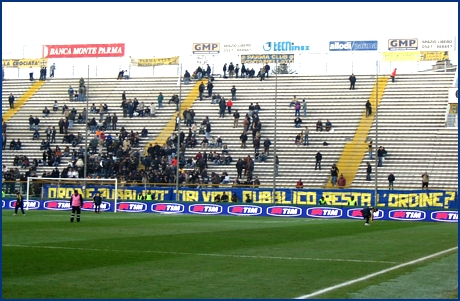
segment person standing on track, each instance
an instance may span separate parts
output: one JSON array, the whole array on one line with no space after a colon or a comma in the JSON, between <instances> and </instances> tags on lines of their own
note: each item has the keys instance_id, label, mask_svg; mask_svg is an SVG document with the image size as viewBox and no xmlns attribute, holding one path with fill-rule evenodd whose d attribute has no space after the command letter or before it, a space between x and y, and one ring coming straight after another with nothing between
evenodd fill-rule
<instances>
[{"instance_id":1,"label":"person standing on track","mask_svg":"<svg viewBox=\"0 0 460 301\"><path fill-rule=\"evenodd\" d=\"M93 197L94 209L96 214L100 214L100 206L102 202L102 198L100 194L100 192L96 192L95 196Z\"/></svg>"},{"instance_id":2,"label":"person standing on track","mask_svg":"<svg viewBox=\"0 0 460 301\"><path fill-rule=\"evenodd\" d=\"M72 222L74 221L75 213L77 214L77 222L80 222L81 207L83 206L83 198L81 194L79 194L77 190L74 190L74 194L71 196L70 200L71 210L72 208L70 222Z\"/></svg>"},{"instance_id":3,"label":"person standing on track","mask_svg":"<svg viewBox=\"0 0 460 301\"><path fill-rule=\"evenodd\" d=\"M18 211L18 208L20 208L24 216L25 214L23 207L23 197L21 193L17 190L15 192L16 196L17 194L17 199L15 205L15 213L12 215L16 216Z\"/></svg>"}]
</instances>

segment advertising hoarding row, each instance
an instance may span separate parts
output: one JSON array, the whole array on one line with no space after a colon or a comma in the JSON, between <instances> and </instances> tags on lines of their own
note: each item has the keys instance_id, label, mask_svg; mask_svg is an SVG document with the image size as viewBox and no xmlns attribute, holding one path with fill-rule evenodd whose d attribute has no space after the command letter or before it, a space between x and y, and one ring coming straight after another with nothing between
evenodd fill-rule
<instances>
[{"instance_id":1,"label":"advertising hoarding row","mask_svg":"<svg viewBox=\"0 0 460 301\"><path fill-rule=\"evenodd\" d=\"M134 202L121 202L117 203L117 212L173 214L221 215L248 216L296 217L299 218L353 219L362 220L362 207L348 208L328 207L324 206L314 207L307 207L276 205L239 204L235 203L206 203L197 204L185 203L162 203L154 202L136 201ZM381 209L374 213L373 220L380 220L415 221L445 222L458 223L458 211L437 211L406 209ZM55 200L51 201L33 200L25 201L24 207L30 210L46 210L69 211L72 209L68 200ZM101 205L101 212L115 212L115 203L111 201L107 202L103 201ZM15 206L15 200L2 200L2 209L13 209ZM85 201L82 207L82 211L94 211L94 206L93 202Z\"/></svg>"},{"instance_id":2,"label":"advertising hoarding row","mask_svg":"<svg viewBox=\"0 0 460 301\"><path fill-rule=\"evenodd\" d=\"M48 65L48 59L40 58L38 59L2 59L2 67L5 68L33 68L44 67Z\"/></svg>"}]
</instances>

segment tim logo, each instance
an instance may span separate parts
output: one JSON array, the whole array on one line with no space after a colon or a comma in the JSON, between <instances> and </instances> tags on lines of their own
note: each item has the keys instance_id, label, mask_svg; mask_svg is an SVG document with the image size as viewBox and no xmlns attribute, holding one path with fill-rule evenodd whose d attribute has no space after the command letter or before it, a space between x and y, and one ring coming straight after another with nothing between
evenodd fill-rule
<instances>
[{"instance_id":1,"label":"tim logo","mask_svg":"<svg viewBox=\"0 0 460 301\"><path fill-rule=\"evenodd\" d=\"M221 214L223 210L222 206L218 205L214 205L202 204L204 205L198 204L194 204L189 206L189 212L195 214L205 214L203 215L209 214L207 215L216 214Z\"/></svg>"},{"instance_id":2,"label":"tim logo","mask_svg":"<svg viewBox=\"0 0 460 301\"><path fill-rule=\"evenodd\" d=\"M364 208L355 208L347 210L347 217L357 219L362 219L363 217L361 211ZM378 211L373 213L373 219L382 219L384 216L384 212L381 210Z\"/></svg>"},{"instance_id":3,"label":"tim logo","mask_svg":"<svg viewBox=\"0 0 460 301\"><path fill-rule=\"evenodd\" d=\"M192 46L193 53L196 54L218 54L220 51L220 43L194 43Z\"/></svg>"},{"instance_id":4,"label":"tim logo","mask_svg":"<svg viewBox=\"0 0 460 301\"><path fill-rule=\"evenodd\" d=\"M446 222L457 222L458 224L458 212L454 211L436 211L431 213L431 219L435 221Z\"/></svg>"},{"instance_id":5,"label":"tim logo","mask_svg":"<svg viewBox=\"0 0 460 301\"><path fill-rule=\"evenodd\" d=\"M337 218L342 216L342 209L325 207L316 207L312 208L308 208L306 212L306 215L310 217L323 218Z\"/></svg>"},{"instance_id":6,"label":"tim logo","mask_svg":"<svg viewBox=\"0 0 460 301\"><path fill-rule=\"evenodd\" d=\"M39 209L40 205L40 202L38 201L30 200L28 201L24 201L23 207L25 208L23 209L29 209L33 210L35 209ZM15 208L16 202L15 200L11 201L10 202L9 207L11 208Z\"/></svg>"},{"instance_id":7,"label":"tim logo","mask_svg":"<svg viewBox=\"0 0 460 301\"><path fill-rule=\"evenodd\" d=\"M118 211L127 212L143 212L147 210L147 204L143 203L133 202L122 202L118 204ZM101 211L102 209L102 203L101 205Z\"/></svg>"},{"instance_id":8,"label":"tim logo","mask_svg":"<svg viewBox=\"0 0 460 301\"><path fill-rule=\"evenodd\" d=\"M290 217L295 216L299 216L303 213L302 212L301 208L286 206L275 206L271 207L267 207L267 214L271 216L285 216Z\"/></svg>"},{"instance_id":9,"label":"tim logo","mask_svg":"<svg viewBox=\"0 0 460 301\"><path fill-rule=\"evenodd\" d=\"M398 220L411 221L424 220L426 216L426 213L422 211L414 210L391 210L393 211L389 211L389 218L391 219Z\"/></svg>"},{"instance_id":10,"label":"tim logo","mask_svg":"<svg viewBox=\"0 0 460 301\"><path fill-rule=\"evenodd\" d=\"M262 208L258 206L244 205L234 205L228 207L228 213L234 215L248 216L261 215L262 213Z\"/></svg>"},{"instance_id":11,"label":"tim logo","mask_svg":"<svg viewBox=\"0 0 460 301\"><path fill-rule=\"evenodd\" d=\"M183 204L165 203L159 203L157 204L153 204L151 208L152 212L161 213L183 213L185 209L184 205Z\"/></svg>"},{"instance_id":12,"label":"tim logo","mask_svg":"<svg viewBox=\"0 0 460 301\"><path fill-rule=\"evenodd\" d=\"M418 39L392 39L388 40L388 49L391 51L410 50L417 50L418 48Z\"/></svg>"},{"instance_id":13,"label":"tim logo","mask_svg":"<svg viewBox=\"0 0 460 301\"><path fill-rule=\"evenodd\" d=\"M82 210L87 211L94 211L94 207L95 207L93 202L84 202L82 209ZM102 211L106 211L110 210L110 206L111 207L109 202L102 202L100 206L100 210Z\"/></svg>"},{"instance_id":14,"label":"tim logo","mask_svg":"<svg viewBox=\"0 0 460 301\"><path fill-rule=\"evenodd\" d=\"M70 202L60 201L45 201L44 204L44 209L51 210L67 210L71 209Z\"/></svg>"}]
</instances>

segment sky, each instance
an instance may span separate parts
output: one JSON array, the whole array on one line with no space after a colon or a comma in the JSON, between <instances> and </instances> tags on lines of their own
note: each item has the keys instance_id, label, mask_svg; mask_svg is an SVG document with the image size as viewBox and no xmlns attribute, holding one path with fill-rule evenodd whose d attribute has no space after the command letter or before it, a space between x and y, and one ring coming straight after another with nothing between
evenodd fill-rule
<instances>
[{"instance_id":1,"label":"sky","mask_svg":"<svg viewBox=\"0 0 460 301\"><path fill-rule=\"evenodd\" d=\"M340 40L377 40L383 45L389 39L398 38L429 38L458 37L458 2L452 2L293 2L185 2L181 3L169 2L136 2L132 3L118 2L84 3L72 2L39 2L27 3L27 9L23 9L26 3L2 2L2 58L41 57L41 45L126 43L126 61L118 60L120 67L125 68L128 57L141 58L181 56L181 61L190 63L185 57L192 60L192 43L210 42L229 43L249 43L262 45L266 41L299 41L311 45L311 53L326 53L328 48L321 48L329 41ZM213 59L216 65L220 65L223 57ZM42 22L37 12L44 16ZM26 22L20 20L31 20Z\"/></svg>"}]
</instances>

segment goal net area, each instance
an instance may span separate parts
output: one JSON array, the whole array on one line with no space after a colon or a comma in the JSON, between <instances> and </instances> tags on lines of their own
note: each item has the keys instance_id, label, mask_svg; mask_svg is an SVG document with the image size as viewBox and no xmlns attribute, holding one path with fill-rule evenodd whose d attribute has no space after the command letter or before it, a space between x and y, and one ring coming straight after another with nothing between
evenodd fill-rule
<instances>
[{"instance_id":1,"label":"goal net area","mask_svg":"<svg viewBox=\"0 0 460 301\"><path fill-rule=\"evenodd\" d=\"M111 207L108 202L113 203L113 211L116 212L117 202L120 196L118 196L118 183L117 179L92 179L70 178L50 178L28 177L26 186L23 190L25 203L23 208L26 209L32 200L44 200L44 206L54 206L59 207L63 210L70 208L70 199L75 190L79 192L84 197L84 204L83 209L88 209L92 208L92 199L98 191L103 199L103 203L101 206L101 210L105 207Z\"/></svg>"}]
</instances>

